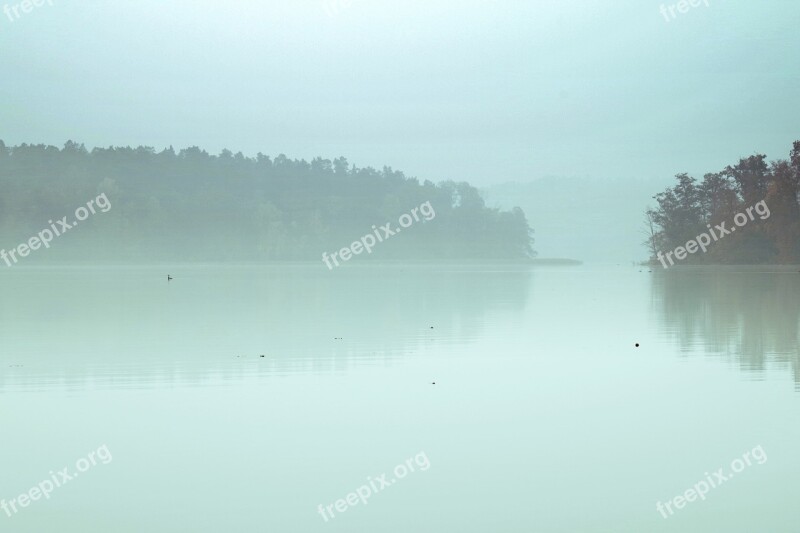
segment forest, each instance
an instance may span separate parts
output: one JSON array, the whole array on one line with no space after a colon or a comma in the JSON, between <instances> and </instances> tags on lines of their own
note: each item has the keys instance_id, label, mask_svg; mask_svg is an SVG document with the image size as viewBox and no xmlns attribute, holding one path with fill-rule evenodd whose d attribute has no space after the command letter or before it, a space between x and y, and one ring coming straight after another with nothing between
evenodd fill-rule
<instances>
[{"instance_id":1,"label":"forest","mask_svg":"<svg viewBox=\"0 0 800 533\"><path fill-rule=\"evenodd\" d=\"M707 232L707 227L725 222L730 229L735 216L762 201L767 204L770 215L763 220L758 217L715 242L706 252L690 255L682 262L692 264L795 264L800 262L800 206L798 196L800 180L800 141L796 141L788 158L767 163L765 154L754 154L718 172L705 174L701 182L684 172L676 176L677 184L654 196L658 207L646 210L645 230L647 234L646 244L651 254L651 262L656 263L656 254L682 246L702 233Z\"/></svg>"},{"instance_id":2,"label":"forest","mask_svg":"<svg viewBox=\"0 0 800 533\"><path fill-rule=\"evenodd\" d=\"M36 261L88 262L97 260L127 262L170 261L226 262L231 261L318 261L324 251L339 250L371 231L372 226L392 222L395 227L399 216L424 202L431 202L436 218L415 225L375 249L371 255L362 254L358 260L530 261L534 256L532 231L521 208L506 210L487 207L478 190L465 182L445 181L438 183L417 180L391 168L357 167L341 157L331 160L317 157L310 161L291 159L282 154L272 158L259 152L254 158L226 150L215 156L195 146L177 151L171 147L160 151L148 146L86 149L84 145L69 140L62 148L40 144L8 146L0 140L0 248L12 248L55 221L100 194L106 194L113 207L109 212L93 217L58 241L46 254L37 254Z\"/></svg>"}]
</instances>

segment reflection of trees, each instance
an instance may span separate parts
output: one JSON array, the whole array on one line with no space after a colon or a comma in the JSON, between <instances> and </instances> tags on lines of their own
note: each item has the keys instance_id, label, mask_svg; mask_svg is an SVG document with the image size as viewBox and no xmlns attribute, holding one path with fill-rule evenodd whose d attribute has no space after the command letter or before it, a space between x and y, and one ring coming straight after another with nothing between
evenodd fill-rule
<instances>
[{"instance_id":1,"label":"reflection of trees","mask_svg":"<svg viewBox=\"0 0 800 533\"><path fill-rule=\"evenodd\" d=\"M150 277L161 279L161 269L114 269L103 277L96 269L16 270L13 278L0 283L6 297L0 304L0 374L0 390L15 383L53 381L75 384L76 388L95 378L106 384L136 386L160 382L200 383L219 378L238 380L261 373L330 372L364 364L390 364L393 360L424 355L427 350L438 350L479 337L487 321L499 315L519 315L527 302L531 273L523 266L466 267L435 265L350 265L329 271L320 260L319 265L215 267L182 267L171 286L151 282ZM80 313L63 315L52 310L74 309L80 301ZM9 377L5 371L10 364L25 365Z\"/></svg>"},{"instance_id":2,"label":"reflection of trees","mask_svg":"<svg viewBox=\"0 0 800 533\"><path fill-rule=\"evenodd\" d=\"M743 369L749 371L761 371L771 362L791 364L796 382L800 383L800 356L798 328L800 317L800 276L794 268L727 268L707 269L690 267L658 272L653 278L653 291L654 305L664 330L677 337L682 350L687 351L697 346L711 352L734 357Z\"/></svg>"}]
</instances>

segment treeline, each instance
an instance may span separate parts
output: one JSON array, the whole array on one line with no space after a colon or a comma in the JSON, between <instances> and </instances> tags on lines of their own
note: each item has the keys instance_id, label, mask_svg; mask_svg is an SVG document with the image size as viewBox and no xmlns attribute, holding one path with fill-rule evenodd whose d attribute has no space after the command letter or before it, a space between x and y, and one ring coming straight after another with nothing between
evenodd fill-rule
<instances>
[{"instance_id":1,"label":"treeline","mask_svg":"<svg viewBox=\"0 0 800 533\"><path fill-rule=\"evenodd\" d=\"M320 260L322 253L339 250L388 221L396 228L399 216L429 201L437 215L431 221L416 222L401 234L376 246L371 256L362 253L359 260L526 260L533 257L532 233L522 209L504 210L488 208L476 189L465 182L422 183L390 168L357 168L344 158L300 160L262 155L251 157L225 150L214 156L194 146L177 152L171 148L158 152L151 147L116 147L88 149L70 140L60 149L54 146L20 144L11 148L0 142L0 248L12 248L49 226L48 221L59 219L104 192L113 206L108 213L94 215L54 243L47 253L31 254L31 260L93 261L98 260L144 261L157 260L230 261L287 260Z\"/></svg>"},{"instance_id":2,"label":"treeline","mask_svg":"<svg viewBox=\"0 0 800 533\"><path fill-rule=\"evenodd\" d=\"M798 197L800 181L800 140L793 144L789 159L767 163L765 155L754 155L743 159L719 172L706 174L701 182L685 173L676 175L677 185L655 196L658 207L646 211L647 244L654 262L657 253L670 251L709 231L708 224L713 228L724 221L727 231L735 226L735 231L714 242L705 253L695 253L687 257L682 263L706 264L715 263L740 264L760 264L767 263L784 264L800 262L800 205ZM734 217L763 201L766 205L767 217L756 215L740 227L734 224Z\"/></svg>"}]
</instances>

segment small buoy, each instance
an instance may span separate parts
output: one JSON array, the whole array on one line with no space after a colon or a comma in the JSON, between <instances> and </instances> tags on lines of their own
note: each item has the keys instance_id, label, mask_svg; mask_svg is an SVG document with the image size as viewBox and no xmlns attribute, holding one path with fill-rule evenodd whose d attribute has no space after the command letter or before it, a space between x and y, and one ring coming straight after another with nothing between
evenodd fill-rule
<instances>
[{"instance_id":1,"label":"small buoy","mask_svg":"<svg viewBox=\"0 0 800 533\"><path fill-rule=\"evenodd\" d=\"M639 343L635 343L635 347L639 347L640 346Z\"/></svg>"}]
</instances>

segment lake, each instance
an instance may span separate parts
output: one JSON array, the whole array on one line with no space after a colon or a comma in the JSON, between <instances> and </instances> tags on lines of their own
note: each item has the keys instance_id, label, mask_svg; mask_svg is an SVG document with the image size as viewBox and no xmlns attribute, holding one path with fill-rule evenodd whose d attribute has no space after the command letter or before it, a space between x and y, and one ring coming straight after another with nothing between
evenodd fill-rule
<instances>
[{"instance_id":1,"label":"lake","mask_svg":"<svg viewBox=\"0 0 800 533\"><path fill-rule=\"evenodd\" d=\"M349 265L332 271L319 265L5 268L0 277L0 497L16 505L0 515L0 531L103 533L259 531L296 532L681 532L796 532L800 393L800 274L795 267L653 268L616 264L529 268L504 265Z\"/></svg>"}]
</instances>

